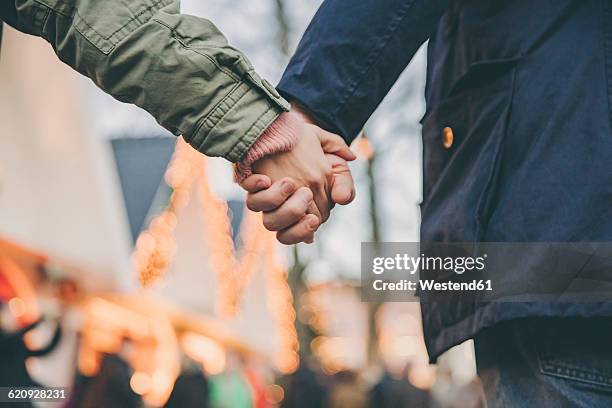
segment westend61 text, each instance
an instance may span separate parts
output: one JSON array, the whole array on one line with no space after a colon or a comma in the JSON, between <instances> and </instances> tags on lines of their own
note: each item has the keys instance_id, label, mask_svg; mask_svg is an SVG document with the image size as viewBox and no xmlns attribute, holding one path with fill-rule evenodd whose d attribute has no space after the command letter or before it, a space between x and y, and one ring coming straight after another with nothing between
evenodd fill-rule
<instances>
[{"instance_id":1,"label":"westend61 text","mask_svg":"<svg viewBox=\"0 0 612 408\"><path fill-rule=\"evenodd\" d=\"M475 280L468 282L456 282L450 281L444 282L440 282L433 280L418 280L418 289L422 291L493 291L491 280ZM417 282L408 280L402 280L394 282L386 282L382 280L375 280L373 283L373 289L377 291L413 291L417 290Z\"/></svg>"}]
</instances>

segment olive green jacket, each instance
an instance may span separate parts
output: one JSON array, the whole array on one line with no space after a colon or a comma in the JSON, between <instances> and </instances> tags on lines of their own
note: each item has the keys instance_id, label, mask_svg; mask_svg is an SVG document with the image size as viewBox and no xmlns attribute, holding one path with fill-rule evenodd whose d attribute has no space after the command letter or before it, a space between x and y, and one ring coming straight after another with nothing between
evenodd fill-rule
<instances>
[{"instance_id":1,"label":"olive green jacket","mask_svg":"<svg viewBox=\"0 0 612 408\"><path fill-rule=\"evenodd\" d=\"M263 131L289 106L269 82L259 76L242 53L228 45L226 39L212 23L205 19L179 14L179 0L0 0L0 19L18 30L42 37L50 43L61 60L93 81L99 87L120 101L132 103L151 113L161 125L176 135L181 135L195 148L208 156L221 156L231 161L238 161Z\"/></svg>"}]
</instances>

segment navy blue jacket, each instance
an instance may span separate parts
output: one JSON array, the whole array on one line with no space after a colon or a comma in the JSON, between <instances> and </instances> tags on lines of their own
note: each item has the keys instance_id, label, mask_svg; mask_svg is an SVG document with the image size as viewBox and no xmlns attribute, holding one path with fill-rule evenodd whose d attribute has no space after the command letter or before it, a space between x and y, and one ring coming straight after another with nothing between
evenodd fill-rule
<instances>
[{"instance_id":1,"label":"navy blue jacket","mask_svg":"<svg viewBox=\"0 0 612 408\"><path fill-rule=\"evenodd\" d=\"M351 142L420 46L429 38L426 96L427 110L422 120L424 166L421 241L558 242L612 241L612 0L328 0L323 3L306 32L278 87L283 95L304 105L327 127ZM504 320L528 316L581 316L612 315L611 304L478 303L467 300L453 304L424 304L422 310L426 342L432 360L449 347L470 337L482 328ZM447 127L452 129L452 141L448 133Z\"/></svg>"}]
</instances>

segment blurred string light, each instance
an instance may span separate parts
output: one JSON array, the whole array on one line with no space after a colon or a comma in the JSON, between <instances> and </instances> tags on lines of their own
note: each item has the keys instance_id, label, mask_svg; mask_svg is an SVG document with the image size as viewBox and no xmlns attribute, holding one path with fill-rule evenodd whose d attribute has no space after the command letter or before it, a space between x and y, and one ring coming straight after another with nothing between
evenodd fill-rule
<instances>
[{"instance_id":1,"label":"blurred string light","mask_svg":"<svg viewBox=\"0 0 612 408\"><path fill-rule=\"evenodd\" d=\"M9 311L16 321L24 325L34 322L39 318L40 314L35 290L25 271L14 261L11 258L0 253L0 272L10 287L14 296L8 302Z\"/></svg>"},{"instance_id":2,"label":"blurred string light","mask_svg":"<svg viewBox=\"0 0 612 408\"><path fill-rule=\"evenodd\" d=\"M365 133L362 133L361 136L356 139L352 146L353 149L356 153L358 157L368 161L374 157L375 151L374 147L370 141L366 136Z\"/></svg>"},{"instance_id":3,"label":"blurred string light","mask_svg":"<svg viewBox=\"0 0 612 408\"><path fill-rule=\"evenodd\" d=\"M264 228L261 219L261 214L246 210L241 230L243 246L238 257L235 252L227 203L216 196L211 189L207 172L207 158L179 139L172 159L165 175L166 182L173 190L167 208L151 221L147 230L140 234L137 240L134 258L141 283L146 287L164 275L168 271L176 251L176 239L174 234L178 211L186 206L190 198L190 192L195 183L199 200L205 220L204 231L208 244L211 266L217 277L218 290L217 299L217 310L222 317L230 318L236 315L243 292L253 273L262 263L267 282L268 294L268 306L275 320L280 344L276 359L276 366L282 372L293 372L299 364L297 335L295 327L296 314L293 305L291 293L287 280L287 270L275 261L275 236Z\"/></svg>"},{"instance_id":4,"label":"blurred string light","mask_svg":"<svg viewBox=\"0 0 612 408\"><path fill-rule=\"evenodd\" d=\"M364 339L354 336L334 336L330 337L324 336L316 336L311 343L311 348L313 352L320 360L322 369L328 374L334 374L342 370L349 369L358 369L360 363L359 358L354 358L365 352L366 344Z\"/></svg>"},{"instance_id":5,"label":"blurred string light","mask_svg":"<svg viewBox=\"0 0 612 408\"><path fill-rule=\"evenodd\" d=\"M136 242L134 257L139 279L143 286L148 286L167 272L176 252L176 240L174 233L177 221L177 212L188 204L189 196L189 190L196 178L202 155L198 153L179 138L176 144L175 151L165 174L165 181L173 190L166 208L162 213L153 218L147 229L140 234Z\"/></svg>"},{"instance_id":6,"label":"blurred string light","mask_svg":"<svg viewBox=\"0 0 612 408\"><path fill-rule=\"evenodd\" d=\"M113 302L99 297L95 297L86 301L84 306L85 320L82 332L77 363L80 372L86 376L94 376L99 372L104 354L116 354L126 350L125 346L127 341L131 345L127 360L135 372L130 380L130 387L151 406L162 406L168 400L180 371L180 363L177 340L174 329L167 317L162 315L145 315Z\"/></svg>"},{"instance_id":7,"label":"blurred string light","mask_svg":"<svg viewBox=\"0 0 612 408\"><path fill-rule=\"evenodd\" d=\"M267 301L268 307L276 322L277 329L279 336L279 351L277 355L276 366L282 373L286 374L294 372L299 367L298 342L297 332L295 324L296 314L293 304L293 299L287 278L287 270L276 261L274 248L275 248L274 234L266 231L268 239L267 239L264 253L266 278L267 283L268 293Z\"/></svg>"},{"instance_id":8,"label":"blurred string light","mask_svg":"<svg viewBox=\"0 0 612 408\"><path fill-rule=\"evenodd\" d=\"M9 310L14 317L20 319L26 312L26 307L25 303L22 298L16 297L14 297L9 300L8 304Z\"/></svg>"},{"instance_id":9,"label":"blurred string light","mask_svg":"<svg viewBox=\"0 0 612 408\"><path fill-rule=\"evenodd\" d=\"M266 392L267 399L269 403L274 404L280 404L283 400L285 396L285 394L284 390L280 385L276 384L272 384L267 387Z\"/></svg>"},{"instance_id":10,"label":"blurred string light","mask_svg":"<svg viewBox=\"0 0 612 408\"><path fill-rule=\"evenodd\" d=\"M219 293L217 297L217 309L220 315L227 318L233 317L237 312L243 291L257 265L258 255L262 245L262 228L257 228L261 223L260 214L247 212L241 231L244 244L239 260L235 254L227 203L215 196L210 186L207 171L207 158L179 139L176 145L175 152L166 172L165 177L166 182L173 190L167 208L150 222L148 229L138 236L134 257L140 280L144 286L148 286L167 272L175 255L177 245L174 232L177 222L177 212L189 203L192 186L196 185L199 200L205 220L204 231L208 244L211 266L217 277Z\"/></svg>"},{"instance_id":11,"label":"blurred string light","mask_svg":"<svg viewBox=\"0 0 612 408\"><path fill-rule=\"evenodd\" d=\"M180 342L183 349L188 356L194 360L202 364L207 374L212 375L220 374L225 370L226 364L226 351L219 343L205 336L195 333L188 332L182 336Z\"/></svg>"},{"instance_id":12,"label":"blurred string light","mask_svg":"<svg viewBox=\"0 0 612 408\"><path fill-rule=\"evenodd\" d=\"M216 196L211 189L207 174L206 159L202 155L202 163L199 167L200 171L198 185L199 200L201 204L205 222L205 237L208 243L211 265L216 274L219 293L217 297L217 310L222 317L229 318L235 316L238 311L241 298L245 288L258 264L258 259L263 247L266 231L261 225L261 214L245 210L245 216L241 228L241 234L243 245L238 258L236 255L232 235L232 228L227 203Z\"/></svg>"}]
</instances>

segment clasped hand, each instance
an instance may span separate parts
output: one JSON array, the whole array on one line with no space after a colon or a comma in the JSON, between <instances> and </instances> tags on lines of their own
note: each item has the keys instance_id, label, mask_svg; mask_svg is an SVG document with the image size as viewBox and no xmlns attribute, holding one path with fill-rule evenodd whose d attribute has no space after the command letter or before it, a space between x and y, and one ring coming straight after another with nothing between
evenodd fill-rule
<instances>
[{"instance_id":1,"label":"clasped hand","mask_svg":"<svg viewBox=\"0 0 612 408\"><path fill-rule=\"evenodd\" d=\"M248 192L246 205L250 210L263 213L263 223L268 230L277 232L278 241L287 245L302 242L313 243L315 231L329 218L330 212L335 204L345 205L351 202L355 196L354 183L347 162L357 158L341 137L321 129L302 113L300 136L296 145L291 151L271 155L258 160L253 166L254 174L243 181L240 185Z\"/></svg>"}]
</instances>

